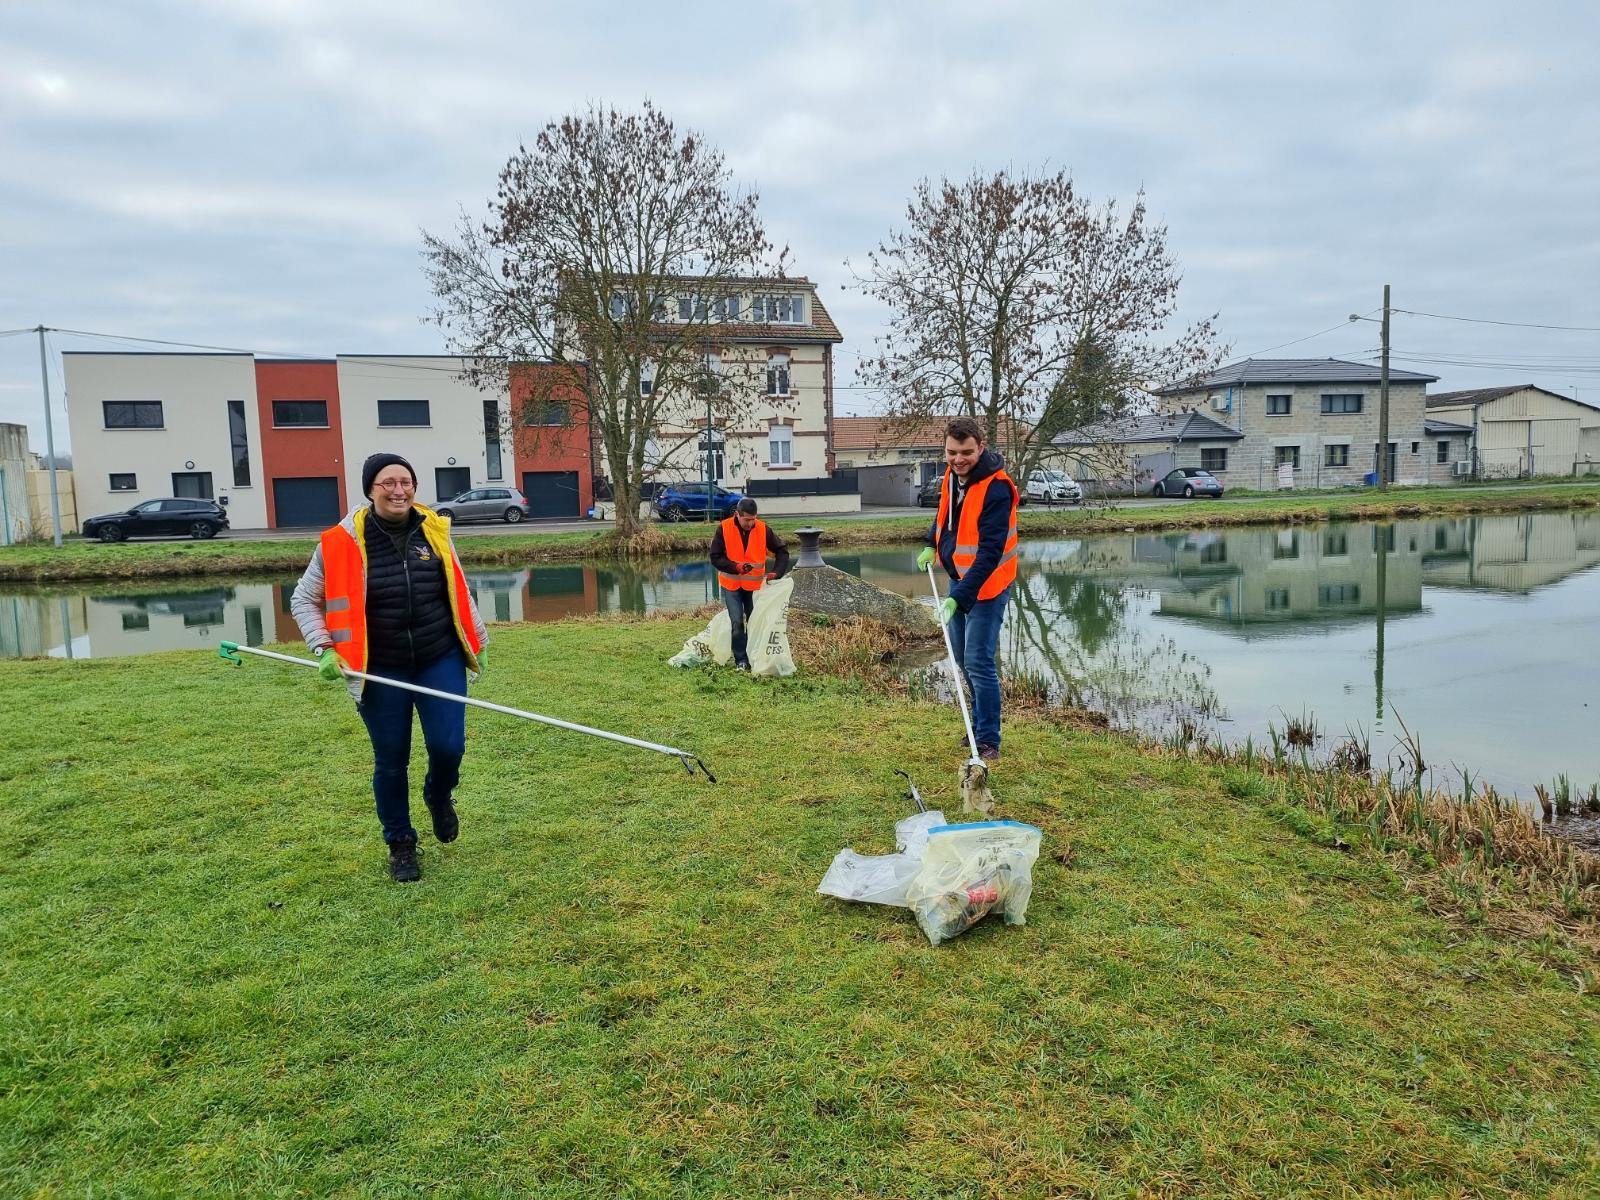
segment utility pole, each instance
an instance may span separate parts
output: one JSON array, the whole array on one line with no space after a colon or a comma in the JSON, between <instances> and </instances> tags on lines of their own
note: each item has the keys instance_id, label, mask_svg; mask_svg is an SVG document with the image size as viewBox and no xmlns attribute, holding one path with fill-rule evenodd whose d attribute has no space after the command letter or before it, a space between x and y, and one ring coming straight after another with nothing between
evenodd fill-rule
<instances>
[{"instance_id":1,"label":"utility pole","mask_svg":"<svg viewBox=\"0 0 1600 1200\"><path fill-rule=\"evenodd\" d=\"M707 495L706 518L708 522L714 521L714 445L712 435L713 405L709 342L703 343L702 384L706 398L706 420L705 431L706 453L706 491Z\"/></svg>"},{"instance_id":2,"label":"utility pole","mask_svg":"<svg viewBox=\"0 0 1600 1200\"><path fill-rule=\"evenodd\" d=\"M1390 462L1389 453L1389 366L1390 344L1390 284L1384 284L1381 332L1380 400L1377 473L1379 490L1385 490L1391 482L1389 475Z\"/></svg>"},{"instance_id":3,"label":"utility pole","mask_svg":"<svg viewBox=\"0 0 1600 1200\"><path fill-rule=\"evenodd\" d=\"M39 340L42 386L43 390L47 452L49 459L49 471L54 545L59 548L62 544L61 520L53 437L53 425L49 389L48 369L45 337L46 327L41 325L36 328Z\"/></svg>"}]
</instances>

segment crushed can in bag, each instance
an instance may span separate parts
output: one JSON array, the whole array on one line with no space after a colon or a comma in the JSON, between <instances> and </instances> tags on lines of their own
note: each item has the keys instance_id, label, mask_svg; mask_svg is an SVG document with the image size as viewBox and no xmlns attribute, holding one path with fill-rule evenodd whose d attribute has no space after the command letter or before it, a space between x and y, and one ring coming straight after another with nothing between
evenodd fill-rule
<instances>
[{"instance_id":1,"label":"crushed can in bag","mask_svg":"<svg viewBox=\"0 0 1600 1200\"><path fill-rule=\"evenodd\" d=\"M906 901L931 944L935 946L964 932L991 913L1001 912L1007 925L1023 925L1032 890L1031 869L1038 856L1043 833L1036 827L1013 821L993 821L940 826L929 830L921 868L906 888Z\"/></svg>"}]
</instances>

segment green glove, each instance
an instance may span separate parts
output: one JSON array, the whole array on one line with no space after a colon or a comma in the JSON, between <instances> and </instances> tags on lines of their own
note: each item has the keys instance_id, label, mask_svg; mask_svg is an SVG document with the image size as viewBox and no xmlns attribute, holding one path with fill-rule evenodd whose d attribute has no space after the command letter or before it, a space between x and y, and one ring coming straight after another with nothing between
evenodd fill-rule
<instances>
[{"instance_id":1,"label":"green glove","mask_svg":"<svg viewBox=\"0 0 1600 1200\"><path fill-rule=\"evenodd\" d=\"M318 672L323 679L331 682L342 680L343 676L340 657L332 647L327 647L320 653L319 658Z\"/></svg>"},{"instance_id":2,"label":"green glove","mask_svg":"<svg viewBox=\"0 0 1600 1200\"><path fill-rule=\"evenodd\" d=\"M948 624L957 612L957 603L953 597L947 597L941 603L939 609L939 618L942 624Z\"/></svg>"},{"instance_id":3,"label":"green glove","mask_svg":"<svg viewBox=\"0 0 1600 1200\"><path fill-rule=\"evenodd\" d=\"M486 669L486 663L487 647L485 646L476 653L477 665L477 673L480 677Z\"/></svg>"},{"instance_id":4,"label":"green glove","mask_svg":"<svg viewBox=\"0 0 1600 1200\"><path fill-rule=\"evenodd\" d=\"M919 554L917 558L917 567L919 571L926 571L934 561L936 552L934 547L929 546L924 548Z\"/></svg>"}]
</instances>

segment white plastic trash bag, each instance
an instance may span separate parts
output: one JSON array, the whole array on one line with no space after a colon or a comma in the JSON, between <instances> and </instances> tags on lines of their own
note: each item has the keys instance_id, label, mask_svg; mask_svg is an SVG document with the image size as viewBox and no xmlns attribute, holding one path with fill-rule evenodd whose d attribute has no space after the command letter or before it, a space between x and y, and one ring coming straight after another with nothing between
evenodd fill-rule
<instances>
[{"instance_id":1,"label":"white plastic trash bag","mask_svg":"<svg viewBox=\"0 0 1600 1200\"><path fill-rule=\"evenodd\" d=\"M668 660L670 666L688 667L703 663L726 665L732 663L731 632L731 621L725 609L716 614L706 628L686 641L681 651Z\"/></svg>"},{"instance_id":2,"label":"white plastic trash bag","mask_svg":"<svg viewBox=\"0 0 1600 1200\"><path fill-rule=\"evenodd\" d=\"M791 578L765 583L755 594L752 612L746 622L748 639L747 650L753 675L775 677L791 675L796 670L787 636L787 610L794 586ZM725 609L713 617L705 630L686 641L681 651L668 660L670 666L687 667L705 663L728 666L733 661L730 617Z\"/></svg>"},{"instance_id":3,"label":"white plastic trash bag","mask_svg":"<svg viewBox=\"0 0 1600 1200\"><path fill-rule=\"evenodd\" d=\"M852 901L907 907L906 892L908 884L921 868L929 830L946 823L942 811L920 812L902 820L895 826L897 853L872 856L860 854L848 848L841 850L835 858L817 889L818 893Z\"/></svg>"},{"instance_id":4,"label":"white plastic trash bag","mask_svg":"<svg viewBox=\"0 0 1600 1200\"><path fill-rule=\"evenodd\" d=\"M1031 870L1038 857L1042 836L1038 827L1007 820L939 826L928 831L921 867L906 887L906 902L930 942L935 946L962 933L990 913L1001 912L1007 925L1023 925L1031 893Z\"/></svg>"},{"instance_id":5,"label":"white plastic trash bag","mask_svg":"<svg viewBox=\"0 0 1600 1200\"><path fill-rule=\"evenodd\" d=\"M755 594L753 611L747 620L748 650L752 676L781 677L793 674L796 670L787 636L787 612L794 585L792 578L766 582Z\"/></svg>"}]
</instances>

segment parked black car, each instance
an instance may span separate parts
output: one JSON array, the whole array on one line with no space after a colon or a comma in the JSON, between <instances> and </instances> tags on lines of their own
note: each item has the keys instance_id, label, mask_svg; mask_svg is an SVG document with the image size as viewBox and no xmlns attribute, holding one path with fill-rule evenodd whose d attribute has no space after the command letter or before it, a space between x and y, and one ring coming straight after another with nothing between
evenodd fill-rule
<instances>
[{"instance_id":1,"label":"parked black car","mask_svg":"<svg viewBox=\"0 0 1600 1200\"><path fill-rule=\"evenodd\" d=\"M165 498L142 502L125 511L92 517L83 522L82 533L85 538L96 538L103 542L118 542L130 537L167 536L187 536L197 539L207 539L230 526L225 510L211 499Z\"/></svg>"},{"instance_id":2,"label":"parked black car","mask_svg":"<svg viewBox=\"0 0 1600 1200\"><path fill-rule=\"evenodd\" d=\"M922 485L918 493L917 501L919 506L937 508L939 501L943 477L941 473Z\"/></svg>"},{"instance_id":3,"label":"parked black car","mask_svg":"<svg viewBox=\"0 0 1600 1200\"><path fill-rule=\"evenodd\" d=\"M1156 482L1151 491L1152 496L1183 496L1189 498L1200 496L1219 498L1224 494L1223 485L1209 471L1199 468L1177 468Z\"/></svg>"}]
</instances>

